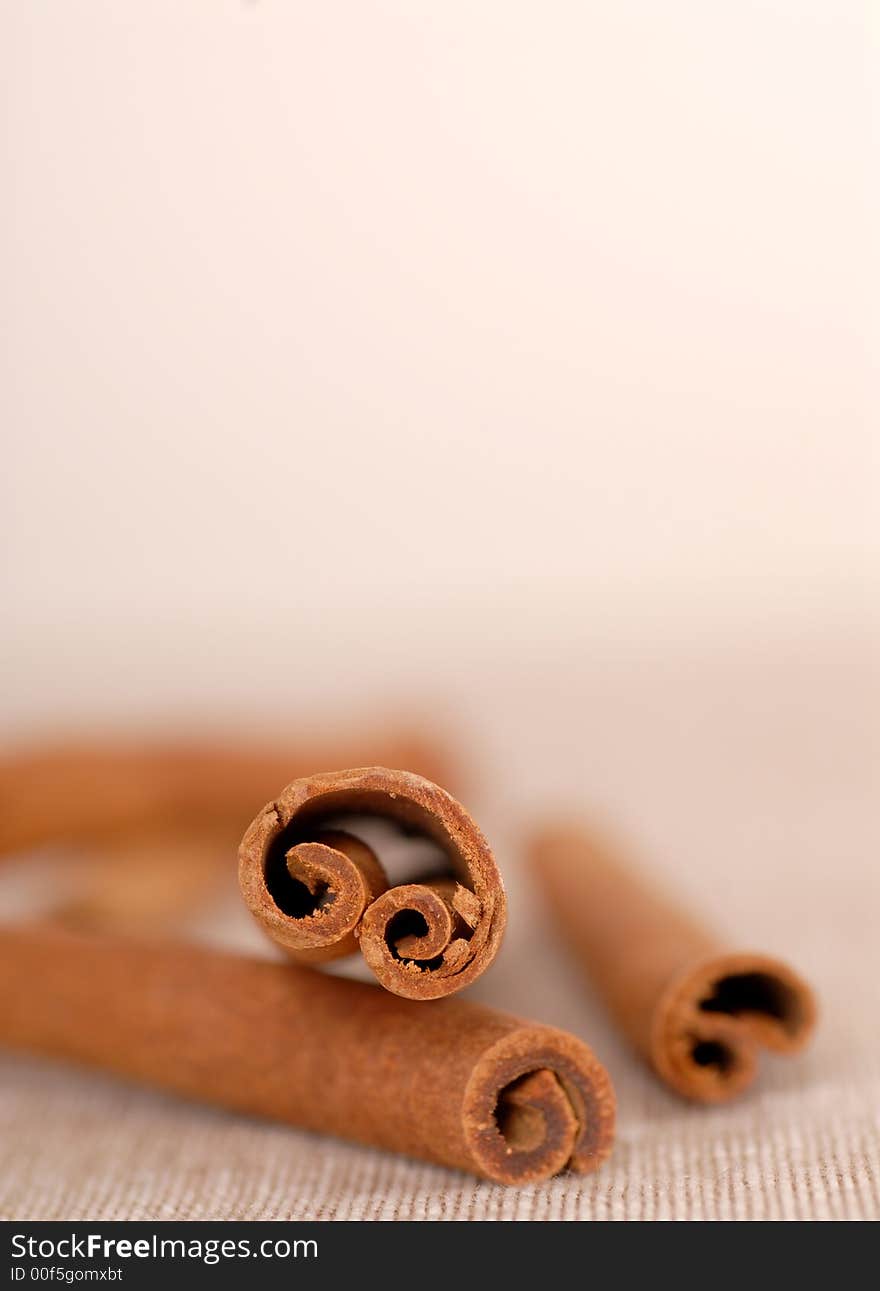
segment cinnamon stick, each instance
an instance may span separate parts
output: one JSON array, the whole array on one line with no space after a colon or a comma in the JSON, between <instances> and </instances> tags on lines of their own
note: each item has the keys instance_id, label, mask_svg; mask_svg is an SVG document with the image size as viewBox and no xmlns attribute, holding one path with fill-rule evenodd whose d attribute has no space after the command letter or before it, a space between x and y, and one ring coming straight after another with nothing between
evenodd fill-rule
<instances>
[{"instance_id":1,"label":"cinnamon stick","mask_svg":"<svg viewBox=\"0 0 880 1291\"><path fill-rule=\"evenodd\" d=\"M410 766L424 774L444 780L453 770L441 747L415 733L366 731L323 741L233 743L222 739L151 741L111 738L6 752L0 758L0 857L56 842L81 843L145 829L170 826L203 827L206 821L229 827L230 847L235 847L246 824L270 790L320 765L345 766L377 761Z\"/></svg>"},{"instance_id":2,"label":"cinnamon stick","mask_svg":"<svg viewBox=\"0 0 880 1291\"><path fill-rule=\"evenodd\" d=\"M199 827L178 823L147 826L81 845L74 855L65 859L62 874L53 873L63 881L46 883L45 913L68 927L89 932L109 931L131 935L163 935L187 924L235 894L235 880L230 868L230 857L234 852L225 827L207 821Z\"/></svg>"},{"instance_id":3,"label":"cinnamon stick","mask_svg":"<svg viewBox=\"0 0 880 1291\"><path fill-rule=\"evenodd\" d=\"M583 1173L597 1167L611 1151L614 1128L614 1095L605 1071L587 1046L566 1033L455 999L419 1007L371 986L283 964L254 960L189 946L87 937L44 925L0 929L0 1043L18 1050L89 1064L202 1101L459 1168L504 1184L522 1184L548 1177L567 1167Z\"/></svg>"},{"instance_id":4,"label":"cinnamon stick","mask_svg":"<svg viewBox=\"0 0 880 1291\"><path fill-rule=\"evenodd\" d=\"M728 1100L754 1081L759 1046L783 1054L795 1053L807 1043L815 1023L816 1005L811 988L787 964L761 953L730 951L695 920L628 870L607 840L584 829L551 827L533 836L530 848L532 865L562 933L625 1034L667 1084L685 1097L708 1103Z\"/></svg>"},{"instance_id":5,"label":"cinnamon stick","mask_svg":"<svg viewBox=\"0 0 880 1291\"><path fill-rule=\"evenodd\" d=\"M396 994L419 1000L437 999L468 986L491 964L499 948L506 921L506 903L500 872L485 840L466 810L438 785L410 772L371 767L317 774L293 782L257 816L244 836L239 853L239 880L244 901L266 932L296 960L334 958L358 945L378 982ZM369 847L345 830L328 835L325 824L350 816L378 816L435 841L445 858L441 871L418 882L390 886L378 859Z\"/></svg>"}]
</instances>

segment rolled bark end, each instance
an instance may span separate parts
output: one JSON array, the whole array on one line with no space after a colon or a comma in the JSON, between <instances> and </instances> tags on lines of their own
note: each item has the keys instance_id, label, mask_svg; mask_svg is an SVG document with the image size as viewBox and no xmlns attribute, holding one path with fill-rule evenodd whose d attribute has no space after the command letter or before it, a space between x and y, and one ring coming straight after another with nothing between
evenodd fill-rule
<instances>
[{"instance_id":1,"label":"rolled bark end","mask_svg":"<svg viewBox=\"0 0 880 1291\"><path fill-rule=\"evenodd\" d=\"M621 1029L664 1081L683 1096L702 1102L722 1102L744 1090L756 1075L759 1048L783 1054L795 1053L807 1043L816 1024L816 1002L810 987L788 965L763 954L727 952L708 929L627 866L614 843L604 835L578 825L550 826L533 835L530 851L533 867L560 931L583 966Z\"/></svg>"},{"instance_id":2,"label":"rolled bark end","mask_svg":"<svg viewBox=\"0 0 880 1291\"><path fill-rule=\"evenodd\" d=\"M584 1174L600 1166L612 1150L615 1125L615 1096L607 1073L586 1045L570 1035L535 1025L508 1034L481 1057L466 1087L463 1110L466 1140L479 1172L498 1182L517 1185L544 1180L568 1168Z\"/></svg>"},{"instance_id":3,"label":"rolled bark end","mask_svg":"<svg viewBox=\"0 0 880 1291\"><path fill-rule=\"evenodd\" d=\"M717 956L688 970L665 990L655 1009L650 1046L651 1059L660 1076L686 1097L705 1102L725 1101L747 1087L757 1074L757 1050L762 1047L781 1054L796 1053L808 1043L815 1025L817 1012L814 994L806 982L787 965L763 954L736 953Z\"/></svg>"},{"instance_id":4,"label":"rolled bark end","mask_svg":"<svg viewBox=\"0 0 880 1291\"><path fill-rule=\"evenodd\" d=\"M274 875L266 877L273 903L287 916L282 931L288 946L315 960L335 958L352 953L357 947L355 931L371 899L387 889L388 881L383 868L372 850L362 841L341 831L324 831L314 841L295 844L285 855L283 868L278 866Z\"/></svg>"},{"instance_id":5,"label":"rolled bark end","mask_svg":"<svg viewBox=\"0 0 880 1291\"><path fill-rule=\"evenodd\" d=\"M455 882L443 881L429 884L407 884L391 889L373 903L365 913L360 931L360 946L365 959L379 982L388 989L406 998L425 999L439 998L465 986L484 970L479 958L472 954L470 942L480 917L472 892Z\"/></svg>"},{"instance_id":6,"label":"rolled bark end","mask_svg":"<svg viewBox=\"0 0 880 1291\"><path fill-rule=\"evenodd\" d=\"M506 903L500 873L486 841L464 808L440 787L412 773L373 767L320 774L293 782L249 827L239 851L239 880L244 901L270 936L296 959L330 958L350 953L358 944L379 982L393 993L412 999L437 999L466 987L491 964L499 948L506 921ZM375 855L360 840L339 831L328 836L327 823L369 814L395 822L406 832L420 833L441 847L450 872L424 883L410 883L391 888Z\"/></svg>"}]
</instances>

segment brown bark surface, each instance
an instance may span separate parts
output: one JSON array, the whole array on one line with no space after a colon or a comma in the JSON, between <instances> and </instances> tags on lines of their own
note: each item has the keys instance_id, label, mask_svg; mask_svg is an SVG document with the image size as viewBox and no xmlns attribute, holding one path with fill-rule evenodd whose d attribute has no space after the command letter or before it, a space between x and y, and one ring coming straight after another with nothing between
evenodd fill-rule
<instances>
[{"instance_id":1,"label":"brown bark surface","mask_svg":"<svg viewBox=\"0 0 880 1291\"><path fill-rule=\"evenodd\" d=\"M586 1045L566 1033L455 999L417 1006L378 988L288 965L238 957L191 946L88 937L43 925L0 929L0 1043L15 1049L85 1063L196 1099L458 1168L510 1185L544 1179L567 1167L583 1172L596 1168L610 1153L614 1130L614 1096L606 1072Z\"/></svg>"},{"instance_id":2,"label":"brown bark surface","mask_svg":"<svg viewBox=\"0 0 880 1291\"><path fill-rule=\"evenodd\" d=\"M651 888L621 862L609 841L584 829L551 827L533 836L530 847L532 866L560 929L621 1029L667 1084L686 1097L705 1102L723 1102L749 1085L755 1077L758 1050L761 1046L779 1053L794 1053L807 1043L815 1023L816 1007L812 990L789 966L762 953L731 952L673 902Z\"/></svg>"}]
</instances>

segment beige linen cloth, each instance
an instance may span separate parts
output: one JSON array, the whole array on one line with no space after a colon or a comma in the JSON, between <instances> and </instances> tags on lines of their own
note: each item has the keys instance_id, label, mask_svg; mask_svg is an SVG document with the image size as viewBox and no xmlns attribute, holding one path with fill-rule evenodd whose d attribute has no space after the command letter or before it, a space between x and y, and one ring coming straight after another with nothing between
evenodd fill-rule
<instances>
[{"instance_id":1,"label":"beige linen cloth","mask_svg":"<svg viewBox=\"0 0 880 1291\"><path fill-rule=\"evenodd\" d=\"M474 991L477 998L561 1025L587 1038L611 1070L619 1097L619 1134L613 1158L599 1173L512 1191L407 1159L190 1104L96 1074L12 1056L0 1057L0 1217L22 1219L476 1219L863 1219L880 1217L880 863L876 809L877 693L872 650L863 645L789 642L723 653L691 649L598 660L537 658L507 677L493 676L459 697L470 745L487 769L471 802L510 877L511 925L499 962ZM645 863L740 946L785 955L815 983L823 1010L813 1048L795 1060L764 1059L758 1084L736 1104L712 1109L691 1107L665 1091L624 1047L553 936L519 859L520 824L554 802L595 807L625 830ZM235 906L196 929L197 934L271 954Z\"/></svg>"}]
</instances>

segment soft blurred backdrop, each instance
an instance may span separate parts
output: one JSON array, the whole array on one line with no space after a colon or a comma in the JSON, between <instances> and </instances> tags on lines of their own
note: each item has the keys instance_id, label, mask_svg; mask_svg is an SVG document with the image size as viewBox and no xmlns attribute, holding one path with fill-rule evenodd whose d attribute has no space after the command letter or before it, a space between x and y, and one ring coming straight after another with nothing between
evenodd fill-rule
<instances>
[{"instance_id":1,"label":"soft blurred backdrop","mask_svg":"<svg viewBox=\"0 0 880 1291\"><path fill-rule=\"evenodd\" d=\"M867 6L856 3L433 3L170 0L132 7L99 0L3 2L0 41L7 125L3 139L4 641L7 718L16 725L171 709L262 706L443 681L535 648L589 651L621 641L842 625L861 614L878 569L876 423L868 332L876 279L877 165Z\"/></svg>"},{"instance_id":2,"label":"soft blurred backdrop","mask_svg":"<svg viewBox=\"0 0 880 1291\"><path fill-rule=\"evenodd\" d=\"M857 1047L877 1009L878 578L878 38L876 9L853 0L615 2L164 0L129 6L107 0L1 0L0 52L4 105L0 262L3 457L2 689L4 744L91 729L208 728L281 734L402 714L432 723L459 749L472 789L466 792L511 876L511 946L479 992L588 1034L607 1057L618 1043L538 932L530 893L516 873L521 822L555 806L613 813L640 851L740 939L795 958L828 1002L825 1038L802 1079L839 1109L835 1079L846 1084L853 1148L847 1178L869 1179L862 1146L877 1131L878 1060ZM572 1213L622 1206L627 1187L656 1202L676 1169L632 1164L667 1097L617 1055L623 1131L614 1174L582 1186ZM729 1128L734 1173L749 1153L749 1119ZM35 1175L64 1168L28 1140ZM823 1170L822 1130L804 1159ZM779 1074L770 1094L801 1098Z\"/></svg>"}]
</instances>

